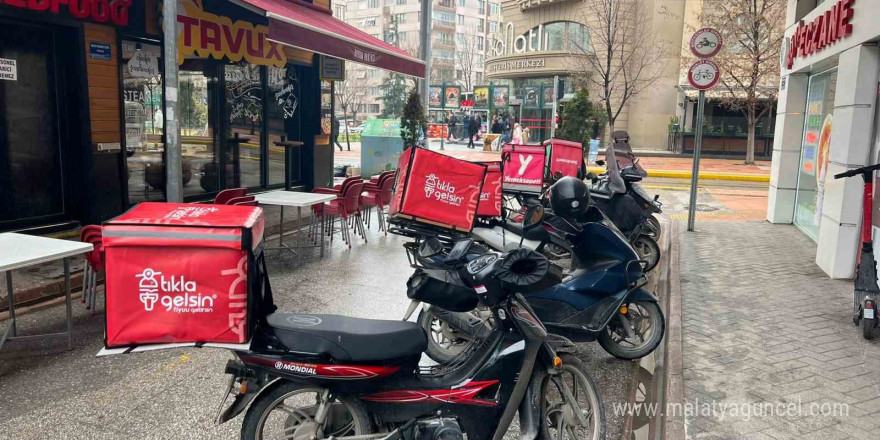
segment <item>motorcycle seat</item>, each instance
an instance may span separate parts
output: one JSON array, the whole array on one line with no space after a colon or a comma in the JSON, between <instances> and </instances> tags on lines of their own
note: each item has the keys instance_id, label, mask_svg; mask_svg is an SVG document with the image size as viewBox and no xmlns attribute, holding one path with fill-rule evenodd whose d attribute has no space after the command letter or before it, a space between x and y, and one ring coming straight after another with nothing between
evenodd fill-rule
<instances>
[{"instance_id":1,"label":"motorcycle seat","mask_svg":"<svg viewBox=\"0 0 880 440\"><path fill-rule=\"evenodd\" d=\"M334 315L283 313L278 312L267 315L267 320L275 336L290 351L321 356L329 356L337 360L358 362L367 361L378 361L404 358L420 355L427 347L427 337L419 325L413 322L365 319Z\"/></svg>"}]
</instances>

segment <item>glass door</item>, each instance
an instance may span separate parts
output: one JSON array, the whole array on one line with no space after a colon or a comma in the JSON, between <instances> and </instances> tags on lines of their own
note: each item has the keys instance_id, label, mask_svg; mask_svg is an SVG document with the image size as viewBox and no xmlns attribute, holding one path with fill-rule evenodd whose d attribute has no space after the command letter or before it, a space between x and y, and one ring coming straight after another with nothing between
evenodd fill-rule
<instances>
[{"instance_id":1,"label":"glass door","mask_svg":"<svg viewBox=\"0 0 880 440\"><path fill-rule=\"evenodd\" d=\"M815 242L818 238L818 233L824 195L824 190L830 154L830 143L837 72L837 68L810 76L808 88L804 128L795 204L794 224Z\"/></svg>"},{"instance_id":2,"label":"glass door","mask_svg":"<svg viewBox=\"0 0 880 440\"><path fill-rule=\"evenodd\" d=\"M0 28L0 93L0 201L0 230L18 224L45 220L65 213L60 133L54 64L54 36L52 30L4 23Z\"/></svg>"}]
</instances>

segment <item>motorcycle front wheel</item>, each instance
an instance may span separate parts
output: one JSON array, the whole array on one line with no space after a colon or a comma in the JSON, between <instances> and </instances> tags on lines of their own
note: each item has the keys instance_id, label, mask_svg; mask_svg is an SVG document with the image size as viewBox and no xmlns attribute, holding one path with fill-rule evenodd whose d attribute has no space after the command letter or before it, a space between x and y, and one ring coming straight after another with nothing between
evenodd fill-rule
<instances>
[{"instance_id":1,"label":"motorcycle front wheel","mask_svg":"<svg viewBox=\"0 0 880 440\"><path fill-rule=\"evenodd\" d=\"M657 219L657 217L652 214L652 215L648 217L647 222L650 226L656 233L659 236L662 230L661 227L659 219Z\"/></svg>"},{"instance_id":2,"label":"motorcycle front wheel","mask_svg":"<svg viewBox=\"0 0 880 440\"><path fill-rule=\"evenodd\" d=\"M583 362L575 356L568 354L562 354L562 373L553 375L543 371L535 374L542 374L540 403L541 425L539 433L539 440L603 440L605 436L605 420L604 405L596 385Z\"/></svg>"},{"instance_id":3,"label":"motorcycle front wheel","mask_svg":"<svg viewBox=\"0 0 880 440\"><path fill-rule=\"evenodd\" d=\"M665 321L662 311L657 303L652 301L634 301L624 305L610 321L606 327L599 335L598 342L608 353L618 358L629 360L641 358L653 352L662 340L665 329Z\"/></svg>"},{"instance_id":4,"label":"motorcycle front wheel","mask_svg":"<svg viewBox=\"0 0 880 440\"><path fill-rule=\"evenodd\" d=\"M640 259L646 261L647 263L645 270L646 272L654 269L660 261L660 248L656 241L651 237L644 235L639 235L631 244L638 255Z\"/></svg>"},{"instance_id":5,"label":"motorcycle front wheel","mask_svg":"<svg viewBox=\"0 0 880 440\"><path fill-rule=\"evenodd\" d=\"M448 324L434 316L429 309L423 309L418 316L418 323L428 336L428 345L425 352L429 358L440 364L445 364L449 362L465 350L470 342L469 340L459 337L457 332L451 329Z\"/></svg>"},{"instance_id":6,"label":"motorcycle front wheel","mask_svg":"<svg viewBox=\"0 0 880 440\"><path fill-rule=\"evenodd\" d=\"M260 397L252 404L245 417L242 427L241 436L242 440L264 440L282 438L306 438L320 440L372 434L372 427L368 414L358 400L344 396L332 395L324 389L306 387L290 381L284 381ZM326 417L322 423L316 420L319 408L324 405Z\"/></svg>"}]
</instances>

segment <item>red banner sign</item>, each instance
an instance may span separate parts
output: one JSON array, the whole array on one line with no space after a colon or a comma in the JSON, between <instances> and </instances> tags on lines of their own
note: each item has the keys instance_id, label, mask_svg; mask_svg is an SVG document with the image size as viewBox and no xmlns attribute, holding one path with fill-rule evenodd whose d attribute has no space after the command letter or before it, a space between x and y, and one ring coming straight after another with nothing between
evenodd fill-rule
<instances>
[{"instance_id":1,"label":"red banner sign","mask_svg":"<svg viewBox=\"0 0 880 440\"><path fill-rule=\"evenodd\" d=\"M119 26L126 26L129 22L129 9L133 0L0 0L0 4L36 11L43 11L58 14L65 11L75 18L82 20L89 20L100 23L110 22Z\"/></svg>"},{"instance_id":2,"label":"red banner sign","mask_svg":"<svg viewBox=\"0 0 880 440\"><path fill-rule=\"evenodd\" d=\"M818 16L811 23L805 24L802 20L798 25L798 27L791 39L791 43L786 58L786 68L791 69L796 58L811 55L823 49L829 45L851 34L853 29L851 22L854 13L852 6L856 0L841 0L823 14Z\"/></svg>"}]
</instances>

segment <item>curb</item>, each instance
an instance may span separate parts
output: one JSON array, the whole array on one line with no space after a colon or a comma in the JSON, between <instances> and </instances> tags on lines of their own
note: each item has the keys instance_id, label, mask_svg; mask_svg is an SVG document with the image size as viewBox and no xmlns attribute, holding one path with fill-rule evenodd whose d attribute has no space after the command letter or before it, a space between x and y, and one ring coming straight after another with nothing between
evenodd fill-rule
<instances>
[{"instance_id":1,"label":"curb","mask_svg":"<svg viewBox=\"0 0 880 440\"><path fill-rule=\"evenodd\" d=\"M712 180L747 181L756 182L762 182L769 183L770 179L770 175L756 174L734 173L700 172L699 179ZM649 177L675 178L684 179L692 179L692 172L687 171L667 170L648 170ZM593 167L588 167L588 171L598 174L606 172L604 168Z\"/></svg>"},{"instance_id":2,"label":"curb","mask_svg":"<svg viewBox=\"0 0 880 440\"><path fill-rule=\"evenodd\" d=\"M679 235L678 222L670 222L670 244L668 290L668 303L666 344L666 353L664 375L665 388L664 393L664 398L667 408L674 407L683 409L672 414L664 414L662 424L662 439L687 439L686 422L683 412L685 401L685 388L683 372L682 336L683 336L681 287L680 282L680 272Z\"/></svg>"}]
</instances>

